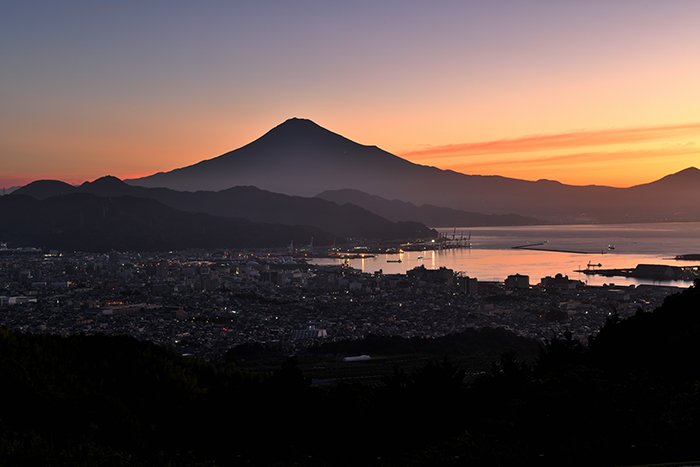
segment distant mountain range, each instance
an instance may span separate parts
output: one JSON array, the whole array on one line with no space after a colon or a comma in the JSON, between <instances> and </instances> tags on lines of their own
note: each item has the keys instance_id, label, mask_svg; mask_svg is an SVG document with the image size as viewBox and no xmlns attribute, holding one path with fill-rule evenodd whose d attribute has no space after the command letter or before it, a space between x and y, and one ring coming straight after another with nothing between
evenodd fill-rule
<instances>
[{"instance_id":1,"label":"distant mountain range","mask_svg":"<svg viewBox=\"0 0 700 467\"><path fill-rule=\"evenodd\" d=\"M347 189L357 190L387 199L396 199L422 205L443 206L458 210L502 215L512 213L553 222L636 222L700 220L700 170L692 167L652 183L629 188L616 188L600 186L574 186L548 180L528 181L496 176L467 175L447 170L415 164L373 146L361 145L321 127L309 120L293 118L283 123L249 144L226 154L186 167L138 179L128 180L130 184L151 187L166 187L179 190L206 190L213 191L244 185L291 195L312 196L322 192Z\"/></svg>"},{"instance_id":2,"label":"distant mountain range","mask_svg":"<svg viewBox=\"0 0 700 467\"><path fill-rule=\"evenodd\" d=\"M108 176L76 187L60 181L37 181L17 190L14 195L27 195L40 199L74 193L86 193L106 197L120 197L127 196L155 200L168 206L185 212L204 213L216 216L247 219L251 221L287 225L298 225L311 226L336 236L338 240L349 237L382 240L431 238L437 233L417 222L393 222L367 210L351 204L341 205L318 198L309 198L279 194L250 187L236 187L216 192L211 191L183 192L162 188L147 188L128 185L117 178Z\"/></svg>"},{"instance_id":3,"label":"distant mountain range","mask_svg":"<svg viewBox=\"0 0 700 467\"><path fill-rule=\"evenodd\" d=\"M73 193L39 200L26 195L16 194L0 197L0 218L5 220L0 225L0 239L16 246L35 246L68 250L99 251L119 250L152 251L177 250L193 248L241 248L287 246L292 240L298 245L307 244L312 236L318 244L331 244L333 236L316 228L257 223L246 220L212 216L207 214L182 212L152 200L127 196L110 198L84 193Z\"/></svg>"},{"instance_id":4,"label":"distant mountain range","mask_svg":"<svg viewBox=\"0 0 700 467\"><path fill-rule=\"evenodd\" d=\"M399 200L389 200L375 195L371 195L357 190L346 189L321 192L317 197L341 204L348 203L362 207L389 220L396 221L414 220L433 227L474 226L510 226L543 224L540 220L530 217L521 216L513 214L493 215L470 212L426 204L419 207L412 203Z\"/></svg>"}]
</instances>

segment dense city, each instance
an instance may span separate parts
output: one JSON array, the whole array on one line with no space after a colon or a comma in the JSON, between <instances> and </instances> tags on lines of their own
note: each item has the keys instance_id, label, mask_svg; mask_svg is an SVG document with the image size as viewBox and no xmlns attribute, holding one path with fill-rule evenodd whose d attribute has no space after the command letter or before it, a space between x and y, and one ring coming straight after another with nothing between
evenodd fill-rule
<instances>
[{"instance_id":1,"label":"dense city","mask_svg":"<svg viewBox=\"0 0 700 467\"><path fill-rule=\"evenodd\" d=\"M193 251L150 254L113 252L108 254L47 252L36 249L4 250L0 256L0 325L23 332L68 335L82 334L127 335L174 348L178 353L216 361L228 350L241 343L272 343L293 352L319 342L360 339L369 335L437 337L471 328L503 328L525 337L543 339L569 332L581 341L597 331L610 316L628 317L638 310L650 311L660 305L665 297L679 289L661 286L587 286L560 273L547 278L531 278L515 273L500 282L483 282L446 268L430 269L420 266L403 274L363 273L346 265L320 266L309 264L305 259L266 252Z\"/></svg>"}]
</instances>

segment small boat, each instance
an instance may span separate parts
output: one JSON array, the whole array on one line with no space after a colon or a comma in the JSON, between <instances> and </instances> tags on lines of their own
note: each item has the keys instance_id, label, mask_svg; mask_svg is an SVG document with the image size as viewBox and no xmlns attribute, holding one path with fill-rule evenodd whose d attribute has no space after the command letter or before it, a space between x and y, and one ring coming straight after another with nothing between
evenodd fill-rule
<instances>
[{"instance_id":1,"label":"small boat","mask_svg":"<svg viewBox=\"0 0 700 467\"><path fill-rule=\"evenodd\" d=\"M402 261L401 259L398 259L394 260L387 260L387 263L401 263Z\"/></svg>"}]
</instances>

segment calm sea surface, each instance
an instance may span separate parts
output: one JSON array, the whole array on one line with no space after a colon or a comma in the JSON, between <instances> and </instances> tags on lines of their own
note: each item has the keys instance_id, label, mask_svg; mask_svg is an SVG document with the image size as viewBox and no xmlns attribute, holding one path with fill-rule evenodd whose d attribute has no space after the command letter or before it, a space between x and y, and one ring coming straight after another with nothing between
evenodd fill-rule
<instances>
[{"instance_id":1,"label":"calm sea surface","mask_svg":"<svg viewBox=\"0 0 700 467\"><path fill-rule=\"evenodd\" d=\"M402 273L422 264L429 268L447 267L483 281L502 281L510 274L518 273L530 276L530 282L534 285L543 277L560 273L593 285L612 283L620 285L649 284L689 286L690 282L674 281L658 282L620 277L605 277L575 273L579 269L585 269L588 264L601 264L604 269L631 268L639 264L665 264L679 266L700 265L700 261L678 261L672 258L680 254L700 254L700 222L688 223L628 224L507 227L456 228L456 237L471 235L472 248L402 253L393 255L381 255L371 258L351 260L349 265L367 272L382 270L386 273ZM591 254L513 249L515 245L545 243L537 248L587 252ZM316 259L313 264L339 264L341 260L327 259ZM451 237L455 229L437 229ZM387 262L401 258L401 263Z\"/></svg>"}]
</instances>

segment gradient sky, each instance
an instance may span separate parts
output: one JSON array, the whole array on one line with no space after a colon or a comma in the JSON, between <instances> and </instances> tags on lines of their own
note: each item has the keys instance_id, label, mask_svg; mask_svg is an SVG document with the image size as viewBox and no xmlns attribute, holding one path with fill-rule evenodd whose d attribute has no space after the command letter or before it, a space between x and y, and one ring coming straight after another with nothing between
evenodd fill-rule
<instances>
[{"instance_id":1,"label":"gradient sky","mask_svg":"<svg viewBox=\"0 0 700 467\"><path fill-rule=\"evenodd\" d=\"M569 183L626 186L649 181L700 162L700 0L538 1L271 1L239 2L227 1L0 1L0 186L18 185L40 177L79 182L107 174L129 177L188 165L241 146L291 116L307 117L362 144L374 144L413 161L472 174L497 174L526 179L549 178Z\"/></svg>"}]
</instances>

